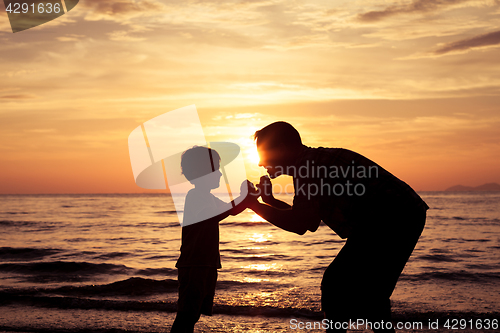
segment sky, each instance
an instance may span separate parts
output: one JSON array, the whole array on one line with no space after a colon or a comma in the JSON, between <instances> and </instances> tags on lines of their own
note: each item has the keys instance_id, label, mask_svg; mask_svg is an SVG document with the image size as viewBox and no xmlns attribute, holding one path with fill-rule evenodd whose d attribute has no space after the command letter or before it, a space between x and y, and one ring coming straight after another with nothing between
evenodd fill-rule
<instances>
[{"instance_id":1,"label":"sky","mask_svg":"<svg viewBox=\"0 0 500 333\"><path fill-rule=\"evenodd\" d=\"M348 148L367 156L419 191L442 190L457 184L473 186L500 181L500 0L304 0L171 0L82 0L73 10L58 19L25 31L12 33L4 5L0 1L0 193L134 193L149 192L135 185L128 150L128 135L140 124L163 113L189 105L196 104L206 139L210 141L230 141L241 145L249 179L256 182L264 170L258 168L252 133L278 119L289 122L299 130L305 145Z\"/></svg>"}]
</instances>

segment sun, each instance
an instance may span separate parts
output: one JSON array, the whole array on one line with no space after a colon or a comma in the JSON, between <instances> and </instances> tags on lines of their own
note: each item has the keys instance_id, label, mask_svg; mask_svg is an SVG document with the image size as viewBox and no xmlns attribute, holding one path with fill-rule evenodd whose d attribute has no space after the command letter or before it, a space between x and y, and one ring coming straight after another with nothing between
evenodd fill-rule
<instances>
[{"instance_id":1,"label":"sun","mask_svg":"<svg viewBox=\"0 0 500 333\"><path fill-rule=\"evenodd\" d=\"M258 165L260 161L260 157L256 149L255 147L247 149L246 154L247 157L249 162L253 164Z\"/></svg>"}]
</instances>

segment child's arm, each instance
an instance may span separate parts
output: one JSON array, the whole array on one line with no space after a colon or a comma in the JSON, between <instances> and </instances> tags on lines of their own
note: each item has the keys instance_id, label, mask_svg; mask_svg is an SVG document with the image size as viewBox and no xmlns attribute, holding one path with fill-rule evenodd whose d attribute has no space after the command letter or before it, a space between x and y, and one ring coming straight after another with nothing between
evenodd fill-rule
<instances>
[{"instance_id":1,"label":"child's arm","mask_svg":"<svg viewBox=\"0 0 500 333\"><path fill-rule=\"evenodd\" d=\"M228 203L225 202L216 198L220 205L221 210L228 213L228 216L223 213L217 215L221 220L225 218L230 215L234 216L239 214L249 207L253 202L253 201L257 201L259 195L253 184L246 179L240 186L240 193L247 193L241 201L241 196Z\"/></svg>"},{"instance_id":2,"label":"child's arm","mask_svg":"<svg viewBox=\"0 0 500 333\"><path fill-rule=\"evenodd\" d=\"M221 201L221 206L225 206L222 213L207 219L204 221L219 222L231 215L232 216L240 214L243 211L253 205L254 202L258 203L258 193L255 189L252 183L248 181L244 181L241 186L245 185L248 186L248 190L247 194L244 199L237 203L238 199L236 199L228 203Z\"/></svg>"}]
</instances>

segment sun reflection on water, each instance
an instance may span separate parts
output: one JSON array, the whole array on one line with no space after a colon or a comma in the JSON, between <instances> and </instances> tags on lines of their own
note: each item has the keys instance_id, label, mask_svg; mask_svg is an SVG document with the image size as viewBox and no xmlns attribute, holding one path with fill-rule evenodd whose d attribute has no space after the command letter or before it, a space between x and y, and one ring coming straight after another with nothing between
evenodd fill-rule
<instances>
[{"instance_id":1,"label":"sun reflection on water","mask_svg":"<svg viewBox=\"0 0 500 333\"><path fill-rule=\"evenodd\" d=\"M258 215L254 213L253 213L252 217L250 219L251 222L265 222L267 221Z\"/></svg>"},{"instance_id":2,"label":"sun reflection on water","mask_svg":"<svg viewBox=\"0 0 500 333\"><path fill-rule=\"evenodd\" d=\"M270 279L256 278L249 277L245 277L239 282L256 283L263 282L267 282L271 281Z\"/></svg>"},{"instance_id":3,"label":"sun reflection on water","mask_svg":"<svg viewBox=\"0 0 500 333\"><path fill-rule=\"evenodd\" d=\"M270 263L268 264L252 264L244 266L241 266L241 268L245 268L247 269L263 271L274 270L282 268L284 266L281 264L274 263Z\"/></svg>"},{"instance_id":4,"label":"sun reflection on water","mask_svg":"<svg viewBox=\"0 0 500 333\"><path fill-rule=\"evenodd\" d=\"M273 235L269 233L266 234L262 233L253 233L249 238L251 241L259 243L269 241L269 239L273 237Z\"/></svg>"}]
</instances>

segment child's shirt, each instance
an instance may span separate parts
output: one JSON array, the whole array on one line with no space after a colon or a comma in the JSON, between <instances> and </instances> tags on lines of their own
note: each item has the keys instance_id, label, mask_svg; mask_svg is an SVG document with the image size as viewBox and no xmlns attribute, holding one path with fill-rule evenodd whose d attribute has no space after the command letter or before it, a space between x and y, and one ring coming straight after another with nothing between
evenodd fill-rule
<instances>
[{"instance_id":1,"label":"child's shirt","mask_svg":"<svg viewBox=\"0 0 500 333\"><path fill-rule=\"evenodd\" d=\"M204 266L208 267L221 268L220 254L219 249L219 221L210 218L222 213L227 210L227 204L210 193L200 191L195 188L188 192L185 202L183 222L182 233L182 238L181 253L176 265L176 267L183 267Z\"/></svg>"}]
</instances>

